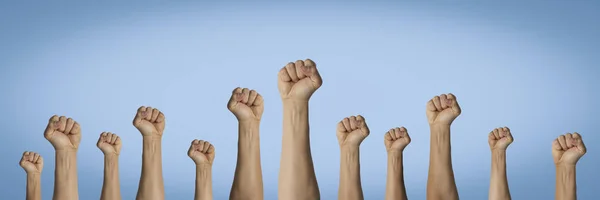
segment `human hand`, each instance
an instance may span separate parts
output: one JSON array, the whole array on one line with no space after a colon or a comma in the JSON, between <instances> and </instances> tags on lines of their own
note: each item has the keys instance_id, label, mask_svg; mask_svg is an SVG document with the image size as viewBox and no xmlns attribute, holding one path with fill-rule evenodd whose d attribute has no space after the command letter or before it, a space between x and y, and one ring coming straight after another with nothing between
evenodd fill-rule
<instances>
[{"instance_id":1,"label":"human hand","mask_svg":"<svg viewBox=\"0 0 600 200\"><path fill-rule=\"evenodd\" d=\"M103 152L105 156L110 155L119 155L120 153L121 148L122 144L120 137L118 135L108 132L105 132L101 133L97 143L97 147Z\"/></svg>"},{"instance_id":2,"label":"human hand","mask_svg":"<svg viewBox=\"0 0 600 200\"><path fill-rule=\"evenodd\" d=\"M411 141L410 137L406 128L402 127L398 128L399 127L391 129L384 135L384 144L388 153L393 152L401 153L405 148Z\"/></svg>"},{"instance_id":3,"label":"human hand","mask_svg":"<svg viewBox=\"0 0 600 200\"><path fill-rule=\"evenodd\" d=\"M370 132L364 118L360 115L355 116L347 117L338 123L337 128L337 133L336 133L340 147L358 147L363 140L368 136Z\"/></svg>"},{"instance_id":4,"label":"human hand","mask_svg":"<svg viewBox=\"0 0 600 200\"><path fill-rule=\"evenodd\" d=\"M426 112L428 119L430 125L449 125L461 114L461 110L459 106L455 96L451 94L441 94L443 95L433 97L427 104L426 108L428 112Z\"/></svg>"},{"instance_id":5,"label":"human hand","mask_svg":"<svg viewBox=\"0 0 600 200\"><path fill-rule=\"evenodd\" d=\"M513 138L511 134L510 130L507 126L502 128L497 128L490 132L488 138L488 142L491 150L496 150L505 151L509 145L513 142Z\"/></svg>"},{"instance_id":6,"label":"human hand","mask_svg":"<svg viewBox=\"0 0 600 200\"><path fill-rule=\"evenodd\" d=\"M552 153L554 160L555 165L575 165L580 158L586 153L586 148L583 142L582 137L576 132L572 134L568 133L564 135L560 135L558 138L553 141L552 148Z\"/></svg>"},{"instance_id":7,"label":"human hand","mask_svg":"<svg viewBox=\"0 0 600 200\"><path fill-rule=\"evenodd\" d=\"M80 126L77 122L70 118L66 118L65 116L61 116L53 115L50 119L46 129L44 132L44 136L53 146L57 151L62 150L77 151L79 145L81 140L81 133Z\"/></svg>"},{"instance_id":8,"label":"human hand","mask_svg":"<svg viewBox=\"0 0 600 200\"><path fill-rule=\"evenodd\" d=\"M250 90L247 88L242 88L238 87L233 91L230 99L227 106L229 110L233 113L240 122L245 121L260 121L264 109L262 96L254 90Z\"/></svg>"},{"instance_id":9,"label":"human hand","mask_svg":"<svg viewBox=\"0 0 600 200\"><path fill-rule=\"evenodd\" d=\"M42 172L43 166L43 159L38 153L26 151L23 154L22 158L19 163L22 168L24 169L27 174L32 174L36 173L39 174Z\"/></svg>"},{"instance_id":10,"label":"human hand","mask_svg":"<svg viewBox=\"0 0 600 200\"><path fill-rule=\"evenodd\" d=\"M215 156L215 150L214 146L207 141L200 140L194 139L196 140L193 140L190 147L188 151L188 156L193 160L196 165L203 165L212 166Z\"/></svg>"},{"instance_id":11,"label":"human hand","mask_svg":"<svg viewBox=\"0 0 600 200\"><path fill-rule=\"evenodd\" d=\"M280 93L282 100L304 101L308 101L312 95L322 84L322 79L316 67L316 65L311 59L306 59L305 61L299 60L294 63L291 62L289 63L279 71L278 78L278 86Z\"/></svg>"},{"instance_id":12,"label":"human hand","mask_svg":"<svg viewBox=\"0 0 600 200\"><path fill-rule=\"evenodd\" d=\"M165 126L165 118L164 114L157 109L156 108L148 107L141 106L137 111L137 113L133 121L133 125L138 129L143 136L156 136L161 137L163 133Z\"/></svg>"}]
</instances>

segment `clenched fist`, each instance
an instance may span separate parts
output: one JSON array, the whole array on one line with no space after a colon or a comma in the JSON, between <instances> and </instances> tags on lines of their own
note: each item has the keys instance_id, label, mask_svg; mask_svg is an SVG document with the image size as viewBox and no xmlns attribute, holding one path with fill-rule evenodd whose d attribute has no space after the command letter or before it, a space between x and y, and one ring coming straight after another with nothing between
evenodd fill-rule
<instances>
[{"instance_id":1,"label":"clenched fist","mask_svg":"<svg viewBox=\"0 0 600 200\"><path fill-rule=\"evenodd\" d=\"M19 163L22 168L24 169L27 174L36 173L41 173L43 168L43 159L38 153L25 151Z\"/></svg>"},{"instance_id":2,"label":"clenched fist","mask_svg":"<svg viewBox=\"0 0 600 200\"><path fill-rule=\"evenodd\" d=\"M322 84L322 79L317 70L316 65L312 60L306 59L305 61L299 60L294 63L291 62L289 63L279 71L278 78L278 86L280 93L282 99L287 100L289 99L303 101L308 101L312 95Z\"/></svg>"},{"instance_id":3,"label":"clenched fist","mask_svg":"<svg viewBox=\"0 0 600 200\"><path fill-rule=\"evenodd\" d=\"M502 128L497 128L490 132L488 138L488 142L491 150L506 150L509 145L513 142L513 138L511 134L510 130L507 126Z\"/></svg>"},{"instance_id":4,"label":"clenched fist","mask_svg":"<svg viewBox=\"0 0 600 200\"><path fill-rule=\"evenodd\" d=\"M215 156L215 150L214 146L207 141L200 140L194 139L196 140L193 140L190 147L188 151L188 156L194 161L196 165L207 165L212 166Z\"/></svg>"},{"instance_id":5,"label":"clenched fist","mask_svg":"<svg viewBox=\"0 0 600 200\"><path fill-rule=\"evenodd\" d=\"M586 148L583 142L582 137L576 132L572 134L568 133L564 135L560 135L558 138L553 141L552 148L552 152L555 164L557 165L561 164L570 165L575 165L580 158L586 153Z\"/></svg>"},{"instance_id":6,"label":"clenched fist","mask_svg":"<svg viewBox=\"0 0 600 200\"><path fill-rule=\"evenodd\" d=\"M264 109L263 102L263 97L254 90L250 90L247 88L242 88L244 89L238 87L233 91L227 107L236 117L240 121L260 121Z\"/></svg>"},{"instance_id":7,"label":"clenched fist","mask_svg":"<svg viewBox=\"0 0 600 200\"><path fill-rule=\"evenodd\" d=\"M136 115L133 121L133 125L141 132L142 136L162 136L165 126L165 118L164 114L157 109L156 108L148 107L141 106L138 110Z\"/></svg>"},{"instance_id":8,"label":"clenched fist","mask_svg":"<svg viewBox=\"0 0 600 200\"><path fill-rule=\"evenodd\" d=\"M460 116L461 110L455 96L451 94L443 94L439 96L436 96L429 101L426 106L427 112L426 112L428 119L430 125L450 125L456 117Z\"/></svg>"},{"instance_id":9,"label":"clenched fist","mask_svg":"<svg viewBox=\"0 0 600 200\"><path fill-rule=\"evenodd\" d=\"M45 138L51 143L56 150L71 150L75 151L77 150L81 140L81 135L80 126L77 122L70 118L66 118L65 116L61 116L53 115L50 119L46 129L44 133Z\"/></svg>"},{"instance_id":10,"label":"clenched fist","mask_svg":"<svg viewBox=\"0 0 600 200\"><path fill-rule=\"evenodd\" d=\"M340 147L348 146L351 147L358 147L363 140L368 136L370 132L365 120L361 115L356 115L358 116L353 116L344 118L343 120L338 123L337 128L337 133L336 133Z\"/></svg>"},{"instance_id":11,"label":"clenched fist","mask_svg":"<svg viewBox=\"0 0 600 200\"><path fill-rule=\"evenodd\" d=\"M391 129L384 135L384 143L387 152L402 152L405 148L411 141L410 137L406 128L402 127L398 128L399 127Z\"/></svg>"},{"instance_id":12,"label":"clenched fist","mask_svg":"<svg viewBox=\"0 0 600 200\"><path fill-rule=\"evenodd\" d=\"M102 134L101 132L99 139L97 143L97 147L105 154L103 155L119 155L120 153L121 148L122 144L120 137L118 135L108 132L103 132Z\"/></svg>"}]
</instances>

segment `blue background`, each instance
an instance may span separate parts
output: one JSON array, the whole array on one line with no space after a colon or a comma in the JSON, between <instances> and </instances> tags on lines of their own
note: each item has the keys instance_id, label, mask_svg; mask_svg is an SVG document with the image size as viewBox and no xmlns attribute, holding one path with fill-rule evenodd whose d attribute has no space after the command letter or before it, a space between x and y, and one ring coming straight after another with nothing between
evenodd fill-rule
<instances>
[{"instance_id":1,"label":"blue background","mask_svg":"<svg viewBox=\"0 0 600 200\"><path fill-rule=\"evenodd\" d=\"M71 116L82 125L83 134L78 156L79 189L80 199L97 199L100 195L103 173L103 154L94 146L101 131L112 131L121 136L124 143L120 159L120 174L123 199L134 199L140 175L141 161L141 136L131 124L137 108L142 105L157 107L166 114L167 124L162 146L166 199L193 199L195 164L185 155L190 141L196 138L211 141L216 147L217 154L213 171L214 199L226 199L232 183L236 159L237 122L225 107L232 89L239 86L255 89L263 95L266 103L261 129L261 146L265 199L276 199L283 111L276 84L278 70L291 60L310 58L316 62L325 83L311 99L310 116L312 152L322 199L336 199L339 173L339 150L335 135L336 123L345 116L362 114L373 132L361 145L361 173L365 199L383 199L387 165L382 135L391 127L406 126L413 140L405 151L405 182L409 199L425 199L429 146L429 133L425 113L425 103L435 95L450 92L455 93L464 112L452 126L452 153L455 175L461 199L487 199L491 158L486 136L494 127L507 126L511 128L516 141L508 149L508 179L513 199L553 199L555 174L551 153L551 142L557 135L575 131L581 132L589 152L578 162L578 192L580 199L594 199L598 189L598 119L600 39L600 2L583 1L459 1L413 1L284 2L182 1L177 3L158 1L140 1L91 3L62 1L58 3L8 1L0 3L0 103L2 130L0 168L2 199L24 199L26 175L18 164L23 151L37 151L46 159L42 179L43 199L51 199L53 188L54 150L42 135L48 119L53 114Z\"/></svg>"}]
</instances>

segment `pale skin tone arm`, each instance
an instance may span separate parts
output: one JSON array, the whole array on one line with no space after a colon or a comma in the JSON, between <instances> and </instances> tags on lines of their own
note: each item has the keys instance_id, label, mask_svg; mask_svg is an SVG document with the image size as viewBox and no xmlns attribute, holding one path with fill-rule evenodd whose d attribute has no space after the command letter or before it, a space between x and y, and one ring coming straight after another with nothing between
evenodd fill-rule
<instances>
[{"instance_id":1,"label":"pale skin tone arm","mask_svg":"<svg viewBox=\"0 0 600 200\"><path fill-rule=\"evenodd\" d=\"M426 113L428 118L431 133L430 138L430 160L427 187L427 200L457 200L459 199L452 166L451 155L451 147L450 126L454 119L460 115L461 111L454 95L450 94L443 94L435 97L427 103L427 109Z\"/></svg>"},{"instance_id":2,"label":"pale skin tone arm","mask_svg":"<svg viewBox=\"0 0 600 200\"><path fill-rule=\"evenodd\" d=\"M316 68L316 64L312 61L308 59L304 61L299 60L294 63L289 63L279 71L278 78L278 87L283 103L283 125L282 148L279 177L278 193L279 199L293 200L298 199L320 199L320 194L315 174L310 147L308 108L308 103L311 96L322 84L322 80Z\"/></svg>"},{"instance_id":3,"label":"pale skin tone arm","mask_svg":"<svg viewBox=\"0 0 600 200\"><path fill-rule=\"evenodd\" d=\"M104 132L100 134L99 139L97 143L97 147L103 152L104 156L104 177L101 195L100 200L122 200L121 196L119 178L119 172L118 167L119 156L122 144L120 137L118 135L108 132Z\"/></svg>"},{"instance_id":4,"label":"pale skin tone arm","mask_svg":"<svg viewBox=\"0 0 600 200\"><path fill-rule=\"evenodd\" d=\"M387 166L387 174L386 189L385 200L407 200L407 196L404 182L403 169L403 151L407 145L411 142L410 136L408 135L408 131L403 126L398 128L390 129L384 136L384 145L385 145L388 157Z\"/></svg>"},{"instance_id":5,"label":"pale skin tone arm","mask_svg":"<svg viewBox=\"0 0 600 200\"><path fill-rule=\"evenodd\" d=\"M576 187L576 165L578 161L586 152L586 148L583 142L581 135L575 132L574 134L569 133L560 136L552 142L552 153L555 165L556 165L556 179L555 200L577 200Z\"/></svg>"},{"instance_id":6,"label":"pale skin tone arm","mask_svg":"<svg viewBox=\"0 0 600 200\"><path fill-rule=\"evenodd\" d=\"M188 156L193 160L196 165L196 170L195 191L194 200L213 200L212 189L212 166L215 156L215 150L214 146L207 141L199 140L196 139L192 141L191 145L188 151Z\"/></svg>"},{"instance_id":7,"label":"pale skin tone arm","mask_svg":"<svg viewBox=\"0 0 600 200\"><path fill-rule=\"evenodd\" d=\"M133 125L139 130L143 138L142 169L137 196L136 199L141 200L162 200L165 198L163 177L162 172L162 137L165 125L165 118L164 114L155 108L141 106L138 110L136 115L133 121Z\"/></svg>"},{"instance_id":8,"label":"pale skin tone arm","mask_svg":"<svg viewBox=\"0 0 600 200\"><path fill-rule=\"evenodd\" d=\"M490 132L488 136L488 142L490 146L492 157L491 168L491 172L489 194L489 200L510 200L511 198L508 185L506 169L506 150L509 145L513 142L513 138L509 128L507 126L502 128L497 128Z\"/></svg>"},{"instance_id":9,"label":"pale skin tone arm","mask_svg":"<svg viewBox=\"0 0 600 200\"><path fill-rule=\"evenodd\" d=\"M77 122L70 118L55 115L50 118L48 125L44 133L45 138L52 144L55 150L56 157L55 172L55 178L53 200L78 200L78 191L77 164L76 160L78 147L81 140L81 133L80 126Z\"/></svg>"},{"instance_id":10,"label":"pale skin tone arm","mask_svg":"<svg viewBox=\"0 0 600 200\"><path fill-rule=\"evenodd\" d=\"M360 168L359 147L362 142L370 133L364 118L359 115L345 118L338 123L336 133L340 147L340 178L338 194L338 199L343 200L360 200L364 199L361 183L360 172Z\"/></svg>"},{"instance_id":11,"label":"pale skin tone arm","mask_svg":"<svg viewBox=\"0 0 600 200\"><path fill-rule=\"evenodd\" d=\"M43 159L38 153L26 151L23 155L19 163L20 165L25 171L27 175L26 192L26 200L41 200L41 174L43 167Z\"/></svg>"},{"instance_id":12,"label":"pale skin tone arm","mask_svg":"<svg viewBox=\"0 0 600 200\"><path fill-rule=\"evenodd\" d=\"M241 88L237 87L233 92L228 104L228 109L234 114L238 121L239 128L238 141L238 153L237 162L234 179L231 190L230 199L263 199L263 188L262 173L260 159L260 152L259 129L261 117L264 109L262 96L255 91L247 88Z\"/></svg>"}]
</instances>

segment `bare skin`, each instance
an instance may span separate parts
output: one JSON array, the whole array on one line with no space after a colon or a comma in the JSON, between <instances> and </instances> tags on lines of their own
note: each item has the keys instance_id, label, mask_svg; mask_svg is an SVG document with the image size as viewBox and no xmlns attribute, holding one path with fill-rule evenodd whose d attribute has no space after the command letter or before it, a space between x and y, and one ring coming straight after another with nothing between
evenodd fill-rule
<instances>
[{"instance_id":1,"label":"bare skin","mask_svg":"<svg viewBox=\"0 0 600 200\"><path fill-rule=\"evenodd\" d=\"M338 123L336 133L340 147L340 178L338 194L338 199L343 200L363 200L364 198L361 184L360 169L359 147L362 142L370 133L365 120L361 115L358 115L345 118Z\"/></svg>"},{"instance_id":2,"label":"bare skin","mask_svg":"<svg viewBox=\"0 0 600 200\"><path fill-rule=\"evenodd\" d=\"M568 133L560 136L552 142L552 153L556 169L556 179L555 200L577 200L576 187L576 165L578 161L586 152L586 148L583 142L582 136L575 132L574 134Z\"/></svg>"},{"instance_id":3,"label":"bare skin","mask_svg":"<svg viewBox=\"0 0 600 200\"><path fill-rule=\"evenodd\" d=\"M45 138L52 144L55 150L56 157L55 172L55 178L53 200L78 200L78 189L77 166L77 152L81 139L81 132L80 125L72 119L67 117L54 115L50 119L44 134Z\"/></svg>"},{"instance_id":4,"label":"bare skin","mask_svg":"<svg viewBox=\"0 0 600 200\"><path fill-rule=\"evenodd\" d=\"M136 200L164 200L165 196L164 188L164 184L162 172L162 137L165 126L165 118L164 114L155 108L141 106L138 110L136 115L133 121L133 125L139 130L142 135L143 139L142 169Z\"/></svg>"},{"instance_id":5,"label":"bare skin","mask_svg":"<svg viewBox=\"0 0 600 200\"><path fill-rule=\"evenodd\" d=\"M197 139L192 141L191 145L188 151L188 156L193 160L196 165L196 174L195 193L194 200L213 200L212 189L212 166L215 156L215 150L214 146L207 141L197 140Z\"/></svg>"},{"instance_id":6,"label":"bare skin","mask_svg":"<svg viewBox=\"0 0 600 200\"><path fill-rule=\"evenodd\" d=\"M43 158L37 153L33 152L25 151L19 163L20 165L25 171L27 175L26 192L26 200L41 200L41 175L43 168Z\"/></svg>"},{"instance_id":7,"label":"bare skin","mask_svg":"<svg viewBox=\"0 0 600 200\"><path fill-rule=\"evenodd\" d=\"M239 132L238 137L238 153L237 162L234 179L231 190L230 199L263 199L263 184L260 157L260 150L259 129L261 117L264 109L262 96L255 91L247 88L238 88L233 91L227 107L234 114L238 121Z\"/></svg>"},{"instance_id":8,"label":"bare skin","mask_svg":"<svg viewBox=\"0 0 600 200\"><path fill-rule=\"evenodd\" d=\"M97 147L103 152L104 156L104 177L101 195L100 200L118 200L122 199L120 190L119 175L119 165L118 165L120 150L121 150L122 142L119 136L115 134L108 132L104 132L100 134L99 139L97 143Z\"/></svg>"},{"instance_id":9,"label":"bare skin","mask_svg":"<svg viewBox=\"0 0 600 200\"><path fill-rule=\"evenodd\" d=\"M385 200L407 200L407 196L404 182L403 171L403 151L406 147L411 141L410 137L406 128L402 127L391 129L384 135L384 145L385 145L388 157L386 190Z\"/></svg>"},{"instance_id":10,"label":"bare skin","mask_svg":"<svg viewBox=\"0 0 600 200\"><path fill-rule=\"evenodd\" d=\"M491 173L489 193L489 200L511 200L507 178L506 167L506 150L509 145L513 142L513 138L509 128L507 127L502 128L497 128L490 132L488 138L488 142L491 150L492 158Z\"/></svg>"},{"instance_id":11,"label":"bare skin","mask_svg":"<svg viewBox=\"0 0 600 200\"><path fill-rule=\"evenodd\" d=\"M430 160L427 187L427 200L458 200L459 198L452 167L451 154L451 142L450 127L455 118L459 116L461 111L455 96L451 94L443 94L433 98L427 103L426 112L431 131L430 138Z\"/></svg>"},{"instance_id":12,"label":"bare skin","mask_svg":"<svg viewBox=\"0 0 600 200\"><path fill-rule=\"evenodd\" d=\"M283 105L283 125L282 148L279 177L278 192L279 199L293 200L298 199L302 200L307 199L313 200L320 199L320 194L315 174L310 147L308 107L310 97L322 84L322 80L317 70L316 65L312 60L307 59L306 61L299 60L294 63L289 63L278 72L278 86Z\"/></svg>"}]
</instances>

